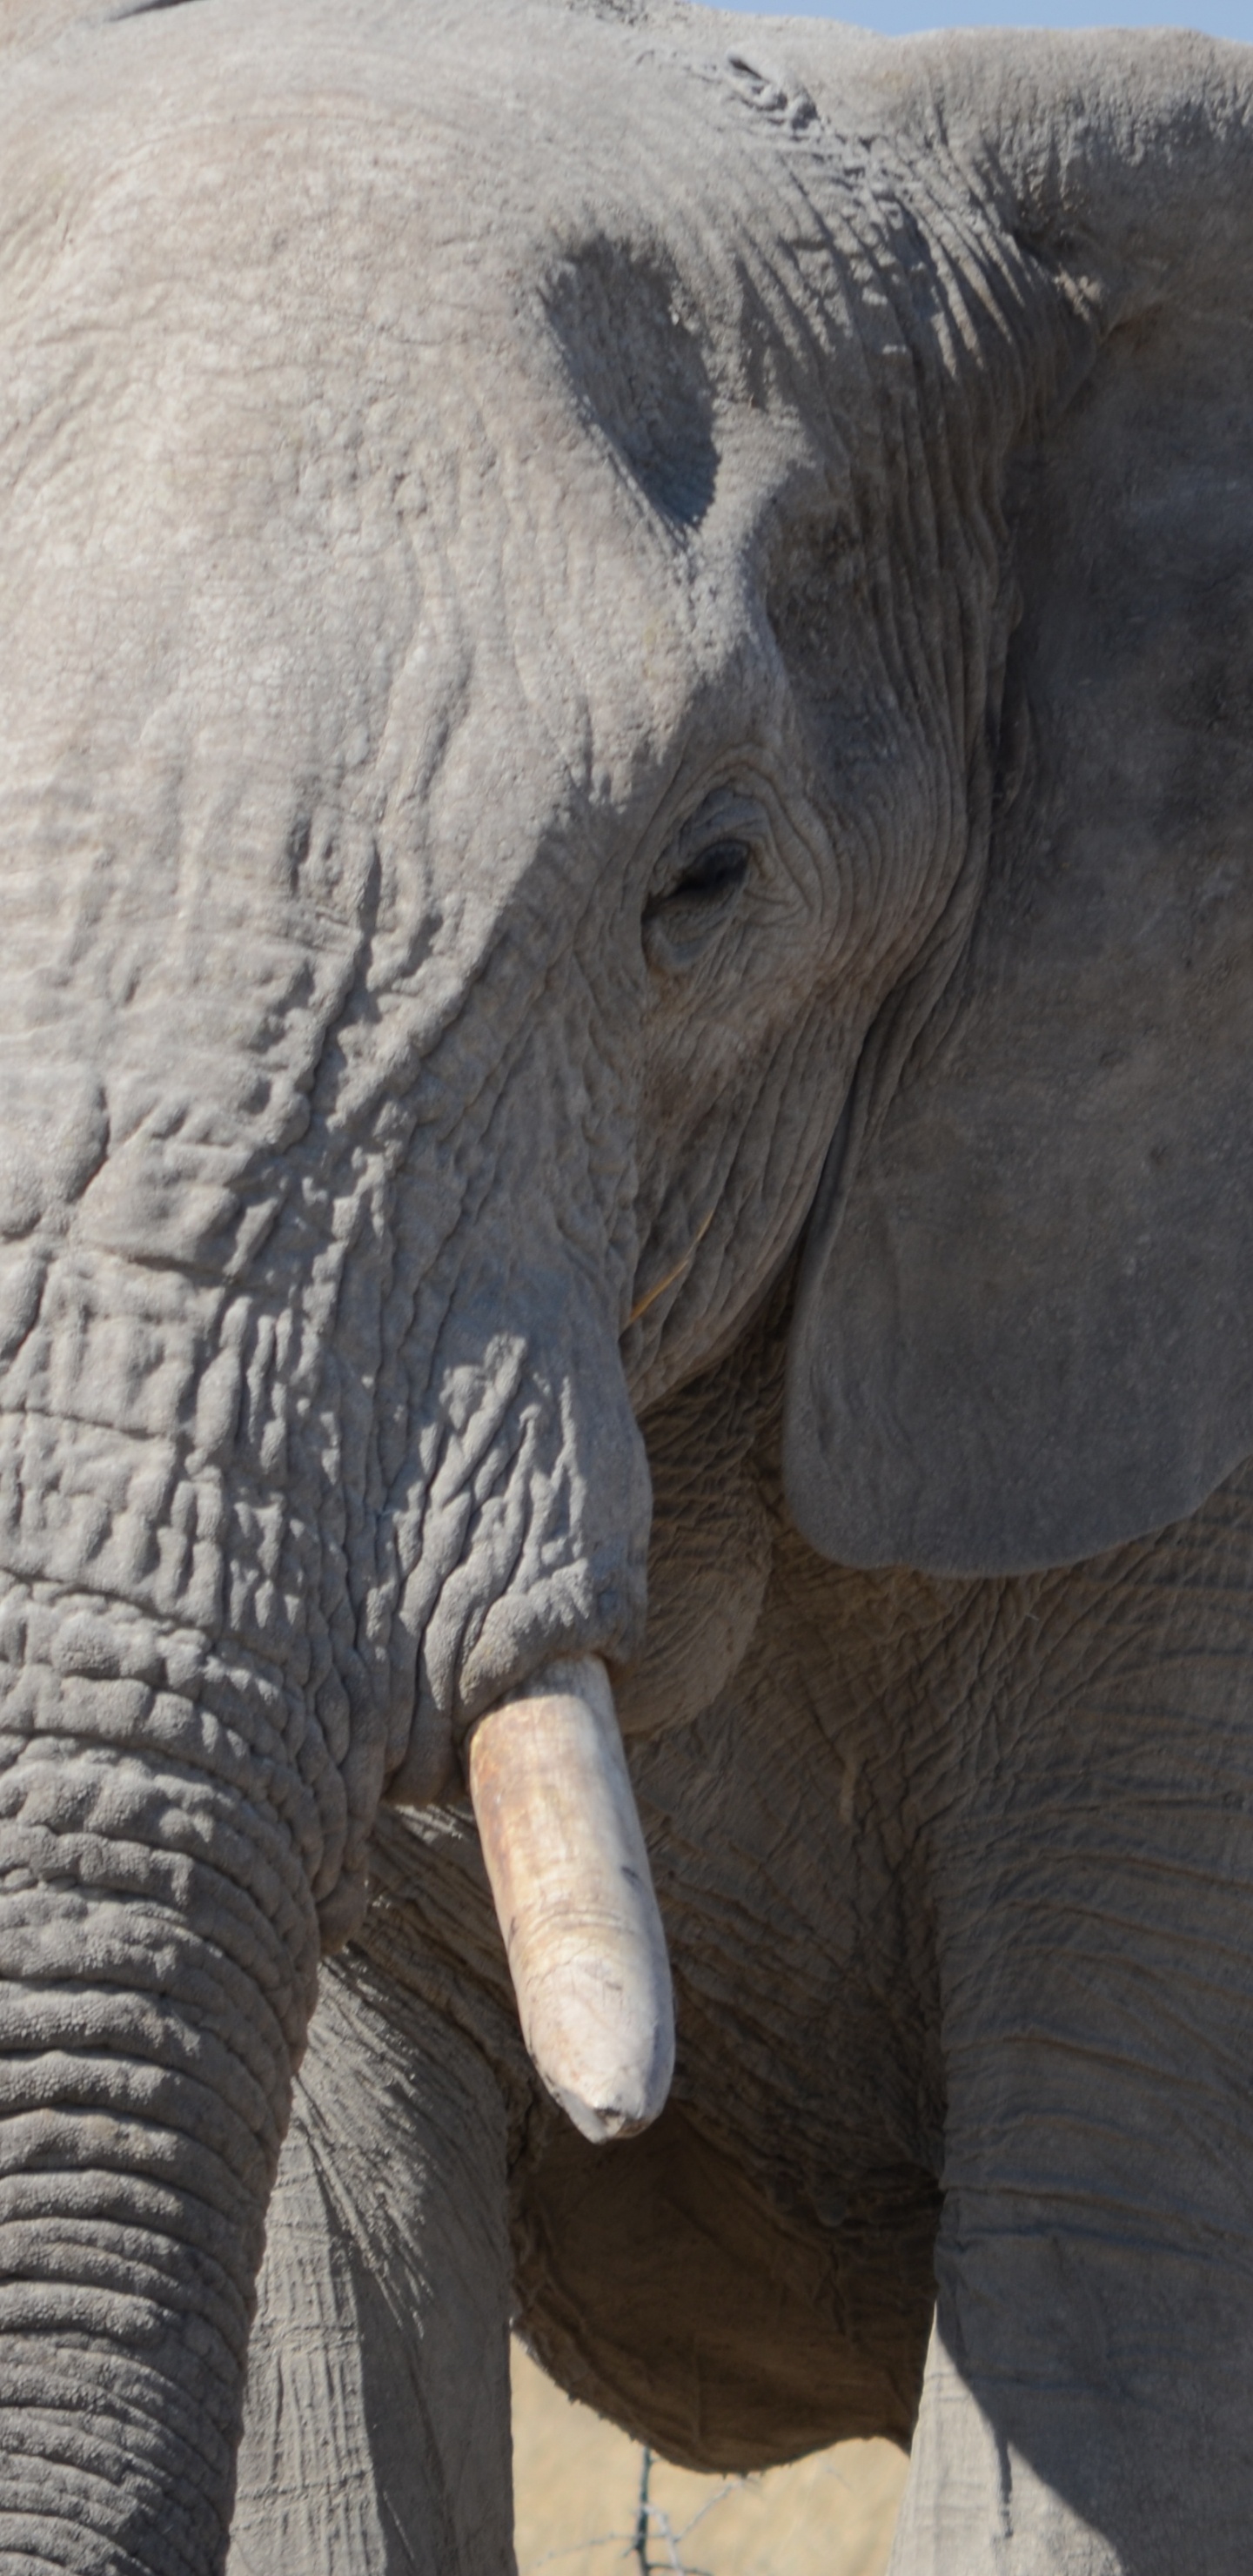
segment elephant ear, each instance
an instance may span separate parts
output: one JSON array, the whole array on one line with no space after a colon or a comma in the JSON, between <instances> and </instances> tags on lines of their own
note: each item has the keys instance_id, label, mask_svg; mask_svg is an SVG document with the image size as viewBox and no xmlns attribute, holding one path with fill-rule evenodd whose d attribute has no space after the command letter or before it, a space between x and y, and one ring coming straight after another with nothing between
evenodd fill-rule
<instances>
[{"instance_id":1,"label":"elephant ear","mask_svg":"<svg viewBox=\"0 0 1253 2576\"><path fill-rule=\"evenodd\" d=\"M891 1097L854 1098L810 1227L790 1353L784 1472L793 1516L813 1545L836 1561L985 1575L1069 1562L1187 1515L1253 1446L1253 53L1185 38L1119 38L935 45L899 118L955 157L1006 238L1078 318L1087 356L1007 466L1003 502L1022 605L1006 687L999 800L975 930L941 1012L913 1045Z\"/></svg>"}]
</instances>

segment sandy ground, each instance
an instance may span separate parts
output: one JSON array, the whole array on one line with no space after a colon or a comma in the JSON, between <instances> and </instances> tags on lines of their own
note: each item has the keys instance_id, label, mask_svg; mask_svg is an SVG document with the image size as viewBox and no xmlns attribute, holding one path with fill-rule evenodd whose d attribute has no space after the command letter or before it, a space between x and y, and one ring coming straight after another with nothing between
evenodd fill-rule
<instances>
[{"instance_id":1,"label":"sandy ground","mask_svg":"<svg viewBox=\"0 0 1253 2576\"><path fill-rule=\"evenodd\" d=\"M647 2567L659 2576L883 2576L907 2463L893 2444L847 2442L798 2464L746 2479L703 2478L654 2460L648 2473L649 2525ZM635 2549L643 2456L638 2446L595 2414L567 2399L516 2344L514 2348L514 2441L518 2576L613 2576L643 2576Z\"/></svg>"}]
</instances>

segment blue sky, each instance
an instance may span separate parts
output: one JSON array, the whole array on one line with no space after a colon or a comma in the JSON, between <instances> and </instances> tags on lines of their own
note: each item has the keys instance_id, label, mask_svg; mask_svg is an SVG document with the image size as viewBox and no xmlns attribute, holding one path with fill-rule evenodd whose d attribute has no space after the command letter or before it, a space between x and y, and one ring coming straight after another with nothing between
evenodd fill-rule
<instances>
[{"instance_id":1,"label":"blue sky","mask_svg":"<svg viewBox=\"0 0 1253 2576\"><path fill-rule=\"evenodd\" d=\"M1253 41L1253 0L840 0L839 6L823 6L820 0L790 0L796 14L849 20L887 34L948 26L1046 26L1053 27L1182 25L1241 41ZM715 4L736 12L763 16L789 14L782 0L715 0Z\"/></svg>"}]
</instances>

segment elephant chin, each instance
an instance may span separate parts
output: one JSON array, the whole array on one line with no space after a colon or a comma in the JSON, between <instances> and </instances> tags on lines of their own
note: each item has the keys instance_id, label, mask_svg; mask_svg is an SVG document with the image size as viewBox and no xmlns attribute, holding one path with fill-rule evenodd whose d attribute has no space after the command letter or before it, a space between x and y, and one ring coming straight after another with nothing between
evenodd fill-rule
<instances>
[{"instance_id":1,"label":"elephant chin","mask_svg":"<svg viewBox=\"0 0 1253 2576\"><path fill-rule=\"evenodd\" d=\"M469 1785L487 1870L513 1979L525 2043L542 2080L584 2137L595 2143L634 2134L655 2119L667 2099L675 2060L673 2002L666 1946L607 1673L598 1657L555 1661L476 1724L467 1747Z\"/></svg>"}]
</instances>

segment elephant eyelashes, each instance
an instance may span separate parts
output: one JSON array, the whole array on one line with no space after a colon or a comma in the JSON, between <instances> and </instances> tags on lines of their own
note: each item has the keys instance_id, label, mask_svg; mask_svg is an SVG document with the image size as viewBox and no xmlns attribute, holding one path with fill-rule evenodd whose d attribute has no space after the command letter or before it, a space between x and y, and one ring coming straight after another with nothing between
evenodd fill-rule
<instances>
[{"instance_id":1,"label":"elephant eyelashes","mask_svg":"<svg viewBox=\"0 0 1253 2576\"><path fill-rule=\"evenodd\" d=\"M710 937L725 924L746 882L751 853L747 843L725 838L706 848L665 891L654 896L644 909L644 943L650 962L674 969L694 961Z\"/></svg>"},{"instance_id":2,"label":"elephant eyelashes","mask_svg":"<svg viewBox=\"0 0 1253 2576\"><path fill-rule=\"evenodd\" d=\"M669 903L691 900L703 905L739 888L743 882L747 871L749 852L746 844L731 839L716 843L690 868L665 900Z\"/></svg>"},{"instance_id":3,"label":"elephant eyelashes","mask_svg":"<svg viewBox=\"0 0 1253 2576\"><path fill-rule=\"evenodd\" d=\"M730 789L712 795L671 845L644 909L643 933L646 956L655 967L676 972L693 963L706 944L725 925L744 891L763 819L754 800Z\"/></svg>"}]
</instances>

